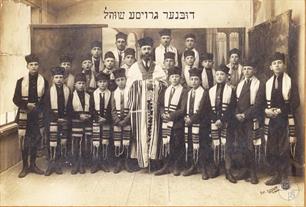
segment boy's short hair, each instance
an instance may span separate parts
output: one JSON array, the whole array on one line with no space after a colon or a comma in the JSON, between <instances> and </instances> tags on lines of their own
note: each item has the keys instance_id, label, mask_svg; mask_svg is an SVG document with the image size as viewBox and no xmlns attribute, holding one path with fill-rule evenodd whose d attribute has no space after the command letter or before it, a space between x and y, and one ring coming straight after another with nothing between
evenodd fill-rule
<instances>
[{"instance_id":1,"label":"boy's short hair","mask_svg":"<svg viewBox=\"0 0 306 207\"><path fill-rule=\"evenodd\" d=\"M113 72L114 77L115 79L123 77L127 78L126 77L126 70L123 68L118 68L120 69L115 69Z\"/></svg>"},{"instance_id":2,"label":"boy's short hair","mask_svg":"<svg viewBox=\"0 0 306 207\"><path fill-rule=\"evenodd\" d=\"M108 74L106 74L101 71L102 72L97 73L96 78L95 76L96 81L101 81L102 80L109 81L110 79L110 75Z\"/></svg>"},{"instance_id":3,"label":"boy's short hair","mask_svg":"<svg viewBox=\"0 0 306 207\"><path fill-rule=\"evenodd\" d=\"M58 66L56 67L51 68L51 72L52 76L59 75L63 75L64 77L65 73L65 68Z\"/></svg>"},{"instance_id":4,"label":"boy's short hair","mask_svg":"<svg viewBox=\"0 0 306 207\"><path fill-rule=\"evenodd\" d=\"M27 63L27 64L31 62L38 62L39 64L39 58L34 54L32 53L30 54L26 56L25 55L25 59Z\"/></svg>"},{"instance_id":5,"label":"boy's short hair","mask_svg":"<svg viewBox=\"0 0 306 207\"><path fill-rule=\"evenodd\" d=\"M186 50L185 49L184 54L185 59L188 55L189 56L195 57L195 52L192 50Z\"/></svg>"},{"instance_id":6,"label":"boy's short hair","mask_svg":"<svg viewBox=\"0 0 306 207\"><path fill-rule=\"evenodd\" d=\"M75 83L80 81L85 82L86 82L86 77L84 73L79 73L75 75Z\"/></svg>"},{"instance_id":7,"label":"boy's short hair","mask_svg":"<svg viewBox=\"0 0 306 207\"><path fill-rule=\"evenodd\" d=\"M114 52L109 51L107 52L106 52L104 56L104 60L108 58L112 58L115 59L115 57L113 53Z\"/></svg>"},{"instance_id":8,"label":"boy's short hair","mask_svg":"<svg viewBox=\"0 0 306 207\"><path fill-rule=\"evenodd\" d=\"M285 64L285 54L280 52L275 52L273 55L272 57L271 55L270 62L271 63L276 60L282 60Z\"/></svg>"}]
</instances>

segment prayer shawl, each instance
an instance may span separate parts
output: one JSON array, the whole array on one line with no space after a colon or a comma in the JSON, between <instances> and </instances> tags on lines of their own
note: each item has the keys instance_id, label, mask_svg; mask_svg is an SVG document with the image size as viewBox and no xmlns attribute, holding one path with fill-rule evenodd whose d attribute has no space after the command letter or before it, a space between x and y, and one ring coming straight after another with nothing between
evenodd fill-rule
<instances>
[{"instance_id":1,"label":"prayer shawl","mask_svg":"<svg viewBox=\"0 0 306 207\"><path fill-rule=\"evenodd\" d=\"M259 122L257 118L253 118L253 125L252 130L253 128L252 135L253 142L255 149L255 161L258 163L260 159L260 152L261 138L259 128ZM251 81L250 90L250 103L252 107L255 103L257 93L260 85L260 81L255 77L253 77ZM245 83L245 79L239 83L237 87L236 92L237 102L239 98L244 84Z\"/></svg>"},{"instance_id":2,"label":"prayer shawl","mask_svg":"<svg viewBox=\"0 0 306 207\"><path fill-rule=\"evenodd\" d=\"M92 90L96 89L96 85L95 76L96 73L94 71L90 71L90 74L88 79L86 74L86 78L86 90L89 91L87 90ZM85 70L82 70L82 73L87 74L85 72Z\"/></svg>"},{"instance_id":3,"label":"prayer shawl","mask_svg":"<svg viewBox=\"0 0 306 207\"><path fill-rule=\"evenodd\" d=\"M99 71L98 69L99 73L101 71L103 71L104 65L102 57L100 57L99 60L100 61L99 64ZM95 65L94 60L95 60L93 56L92 58L92 64L91 71L95 73L96 73L95 69Z\"/></svg>"},{"instance_id":4,"label":"prayer shawl","mask_svg":"<svg viewBox=\"0 0 306 207\"><path fill-rule=\"evenodd\" d=\"M178 85L175 89L170 104L169 102L169 98L173 87L171 86L168 87L165 92L164 99L164 113L168 113L168 114L177 110L178 105L183 89L184 88L180 85ZM162 140L163 144L162 149L162 155L163 157L167 157L170 153L170 143L171 133L173 126L173 121L163 121L162 126Z\"/></svg>"},{"instance_id":5,"label":"prayer shawl","mask_svg":"<svg viewBox=\"0 0 306 207\"><path fill-rule=\"evenodd\" d=\"M129 156L129 150L131 135L131 126L129 125L122 127L114 125L114 140L115 152L115 156L118 157L126 151L127 152L127 156ZM118 87L114 92L114 96L116 112L121 121L122 120L127 116L129 112L129 108L128 101L129 92L128 88L123 89L125 90L120 90ZM121 108L121 93L123 93L124 100L123 104L123 108Z\"/></svg>"},{"instance_id":6,"label":"prayer shawl","mask_svg":"<svg viewBox=\"0 0 306 207\"><path fill-rule=\"evenodd\" d=\"M124 63L124 58L125 56L124 49L121 53L121 57L122 57L121 61L121 65L119 65L119 54L120 50L119 52L118 48L114 48L110 50L114 55L115 59L115 67L118 68L122 68L122 66Z\"/></svg>"},{"instance_id":7,"label":"prayer shawl","mask_svg":"<svg viewBox=\"0 0 306 207\"><path fill-rule=\"evenodd\" d=\"M238 73L238 78L239 80L237 84L238 84L241 79L243 75L243 66L240 64L238 64L238 69L237 67ZM232 84L231 77L232 72L233 72L232 66L230 63L226 66L230 68L228 77L229 81L232 85L237 86L234 84Z\"/></svg>"},{"instance_id":8,"label":"prayer shawl","mask_svg":"<svg viewBox=\"0 0 306 207\"><path fill-rule=\"evenodd\" d=\"M167 49L162 45L160 44L159 46L155 48L155 60L156 64L163 65L164 59L165 50L167 50L167 52L171 52L175 53L175 66L178 66L178 52L176 48L174 46L170 45L167 48Z\"/></svg>"},{"instance_id":9,"label":"prayer shawl","mask_svg":"<svg viewBox=\"0 0 306 207\"><path fill-rule=\"evenodd\" d=\"M202 84L203 88L208 90L209 88L209 84L206 70L207 69L203 68L202 75ZM210 69L212 70L213 80L213 85L217 84L216 83L215 78L215 70L214 68Z\"/></svg>"},{"instance_id":10,"label":"prayer shawl","mask_svg":"<svg viewBox=\"0 0 306 207\"><path fill-rule=\"evenodd\" d=\"M50 122L49 127L49 136L50 156L50 160L55 160L56 150L58 142L58 138L60 141L61 146L65 148L65 146L67 142L68 131L68 127L67 122L62 122L60 123L56 121L52 122ZM53 84L50 88L50 101L51 109L53 113L58 114L58 96L56 86ZM66 109L70 92L69 88L65 85L63 85L64 99L64 105L65 109L64 113L66 114L67 113Z\"/></svg>"},{"instance_id":11,"label":"prayer shawl","mask_svg":"<svg viewBox=\"0 0 306 207\"><path fill-rule=\"evenodd\" d=\"M190 127L185 124L184 130L185 146L186 154L185 152L186 158L186 163L188 159L188 146L188 141L191 137L192 143L193 155L193 160L195 163L195 165L198 161L199 149L199 135L200 125L199 123L195 123ZM193 112L190 111L190 98L192 94L193 90L192 88L189 92L188 91L186 116L189 117L193 114L194 114L198 113L201 101L204 94L204 90L200 85L194 92L194 99ZM189 130L191 130L191 136L190 138L189 135Z\"/></svg>"},{"instance_id":12,"label":"prayer shawl","mask_svg":"<svg viewBox=\"0 0 306 207\"><path fill-rule=\"evenodd\" d=\"M221 146L221 160L224 160L225 154L225 147L227 135L227 123L221 123L223 124L222 129L218 129L218 128L215 124L215 120L211 120L211 130L212 144L214 152L214 160L216 164L218 164L220 159L220 144ZM222 115L228 109L228 105L230 104L232 93L232 88L227 84L225 84L224 87L222 101ZM212 112L216 114L217 113L215 104L217 92L217 85L215 85L209 90L209 94Z\"/></svg>"},{"instance_id":13,"label":"prayer shawl","mask_svg":"<svg viewBox=\"0 0 306 207\"><path fill-rule=\"evenodd\" d=\"M293 115L291 109L288 114L288 124L289 128L288 130L290 146L291 154L294 158L295 156L296 140L295 123ZM283 73L282 86L282 94L285 101L285 105L290 103L291 84L291 79L287 73ZM274 77L273 75L266 83L266 95L267 107L271 109L271 100ZM267 148L267 143L269 132L269 126L270 118L266 116L265 119L264 124L264 128L265 148L265 154L266 156Z\"/></svg>"},{"instance_id":14,"label":"prayer shawl","mask_svg":"<svg viewBox=\"0 0 306 207\"><path fill-rule=\"evenodd\" d=\"M102 143L102 147L103 159L107 159L107 154L109 143L111 132L111 127L109 123L99 123L95 120L94 119L92 127L93 133L92 139L93 149L94 156L98 157L98 151L100 146L100 142ZM104 101L105 99L104 105L104 109L103 113L101 113L100 108L100 94L102 94L101 90L99 88L95 90L93 94L95 111L100 115L103 114L105 115L110 102L111 93L107 88L104 92Z\"/></svg>"},{"instance_id":15,"label":"prayer shawl","mask_svg":"<svg viewBox=\"0 0 306 207\"><path fill-rule=\"evenodd\" d=\"M75 80L74 76L70 73L68 74L67 75L64 81L64 82L66 85L70 90L72 92L74 88L74 81L75 83L74 79Z\"/></svg>"},{"instance_id":16,"label":"prayer shawl","mask_svg":"<svg viewBox=\"0 0 306 207\"><path fill-rule=\"evenodd\" d=\"M18 132L20 148L23 150L24 148L24 141L26 132L28 111L27 110L19 109L18 119ZM28 101L29 99L29 74L27 74L27 75L23 77L21 85L21 97L23 101ZM45 82L43 77L39 74L38 73L37 84L37 91L38 101L41 101L41 97L42 97L45 91ZM44 129L43 117L43 113L39 113L38 116L39 120L38 121L39 126L41 135L43 135Z\"/></svg>"}]
</instances>

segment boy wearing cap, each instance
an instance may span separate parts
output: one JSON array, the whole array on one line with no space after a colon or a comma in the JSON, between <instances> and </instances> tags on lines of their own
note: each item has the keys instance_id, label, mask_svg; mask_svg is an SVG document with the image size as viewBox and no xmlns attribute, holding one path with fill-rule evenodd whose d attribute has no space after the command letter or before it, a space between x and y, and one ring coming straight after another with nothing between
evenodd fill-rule
<instances>
[{"instance_id":1,"label":"boy wearing cap","mask_svg":"<svg viewBox=\"0 0 306 207\"><path fill-rule=\"evenodd\" d=\"M229 75L229 82L231 86L235 89L242 78L243 74L242 69L243 71L243 67L240 63L241 53L239 49L235 48L234 48L229 51L229 57L230 61L227 67L230 68Z\"/></svg>"},{"instance_id":2,"label":"boy wearing cap","mask_svg":"<svg viewBox=\"0 0 306 207\"><path fill-rule=\"evenodd\" d=\"M124 60L126 53L125 55L125 51L127 44L127 34L126 34L122 32L118 32L116 35L116 43L115 41L116 48L115 48L110 51L114 54L115 60L115 67L118 68L122 67L123 63L124 65Z\"/></svg>"},{"instance_id":3,"label":"boy wearing cap","mask_svg":"<svg viewBox=\"0 0 306 207\"><path fill-rule=\"evenodd\" d=\"M130 115L130 111L128 103L129 95L129 88L126 87L126 80L125 69L122 68L114 70L115 81L118 87L112 94L111 101L112 107L113 129L113 136L115 151L114 149L116 160L116 165L114 169L115 174L119 173L123 167L129 172L134 171L129 167L130 153L130 142L132 137L131 128ZM124 161L124 166L122 165Z\"/></svg>"},{"instance_id":4,"label":"boy wearing cap","mask_svg":"<svg viewBox=\"0 0 306 207\"><path fill-rule=\"evenodd\" d=\"M266 185L274 185L281 184L281 187L286 190L290 188L290 184L288 178L288 172L290 156L289 149L293 158L294 158L295 154L296 139L294 114L300 102L297 87L294 82L285 71L285 54L278 52L276 52L271 59L271 63L270 68L273 72L273 76L265 83L265 100L266 98L264 129L265 127L265 150L267 159L274 174L270 179L265 182Z\"/></svg>"},{"instance_id":5,"label":"boy wearing cap","mask_svg":"<svg viewBox=\"0 0 306 207\"><path fill-rule=\"evenodd\" d=\"M216 82L215 79L215 72L216 72L214 68L213 67L214 63L213 58L213 54L211 53L203 53L201 57L201 65L203 69L202 70L202 85L204 89L208 90L213 86L214 86Z\"/></svg>"},{"instance_id":6,"label":"boy wearing cap","mask_svg":"<svg viewBox=\"0 0 306 207\"><path fill-rule=\"evenodd\" d=\"M235 117L238 122L235 128L237 136L237 141L239 146L239 150L242 154L245 159L244 167L247 169L235 178L238 180L245 179L253 184L258 184L258 179L256 173L256 164L259 163L260 155L261 137L259 132L259 128L261 125L261 118L263 114L264 94L264 84L259 81L255 76L256 70L254 61L248 60L243 66L243 73L244 77L238 85L236 92L236 97L237 101L235 113Z\"/></svg>"},{"instance_id":7,"label":"boy wearing cap","mask_svg":"<svg viewBox=\"0 0 306 207\"><path fill-rule=\"evenodd\" d=\"M178 52L176 48L170 44L172 39L171 36L171 30L169 29L164 29L159 32L160 36L160 44L159 46L155 48L155 60L156 64L158 64L162 66L164 61L164 54L167 52L171 52L175 53L175 66L178 66Z\"/></svg>"},{"instance_id":8,"label":"boy wearing cap","mask_svg":"<svg viewBox=\"0 0 306 207\"><path fill-rule=\"evenodd\" d=\"M60 57L60 67L63 67L65 70L64 82L68 88L69 88L71 92L73 91L74 83L74 76L71 72L72 62L72 57L71 57L67 55L64 55Z\"/></svg>"},{"instance_id":9,"label":"boy wearing cap","mask_svg":"<svg viewBox=\"0 0 306 207\"><path fill-rule=\"evenodd\" d=\"M216 70L216 85L209 89L210 110L211 130L212 145L213 147L214 162L216 166L216 172L210 177L215 177L218 175L220 166L223 166L223 160L225 164L226 177L232 184L237 182L231 171L231 155L233 139L233 136L229 136L233 126L232 127L233 122L229 121L234 118L235 103L236 101L234 91L230 85L226 84L229 71L229 69L226 65L222 64Z\"/></svg>"},{"instance_id":10,"label":"boy wearing cap","mask_svg":"<svg viewBox=\"0 0 306 207\"><path fill-rule=\"evenodd\" d=\"M72 121L72 134L71 132L72 140L72 145L73 165L71 173L73 175L79 172L83 175L85 172L85 159L88 159L88 155L90 154L90 150L92 130L91 118L92 110L92 105L90 105L90 95L85 91L86 83L86 76L82 73L80 73L75 76L75 89L72 95L71 103L72 107L70 114Z\"/></svg>"},{"instance_id":11,"label":"boy wearing cap","mask_svg":"<svg viewBox=\"0 0 306 207\"><path fill-rule=\"evenodd\" d=\"M102 42L100 41L93 41L91 44L91 55L92 57L90 59L92 63L91 68L92 71L96 73L103 70L102 50Z\"/></svg>"},{"instance_id":12,"label":"boy wearing cap","mask_svg":"<svg viewBox=\"0 0 306 207\"><path fill-rule=\"evenodd\" d=\"M124 52L125 55L124 56L123 62L124 64L120 67L123 68L127 71L128 71L130 67L134 64L136 60L135 51L133 48L126 48Z\"/></svg>"},{"instance_id":13,"label":"boy wearing cap","mask_svg":"<svg viewBox=\"0 0 306 207\"><path fill-rule=\"evenodd\" d=\"M92 96L91 103L93 110L93 128L92 147L93 145L92 154L92 158L93 162L92 164L91 173L96 173L100 169L106 172L109 172L108 165L107 166L109 144L111 135L112 120L111 113L111 92L108 88L109 79L109 75L102 72L100 72L96 75L96 79L98 88L94 91Z\"/></svg>"},{"instance_id":14,"label":"boy wearing cap","mask_svg":"<svg viewBox=\"0 0 306 207\"><path fill-rule=\"evenodd\" d=\"M27 75L21 78L17 81L13 99L14 104L18 107L18 113L17 111L16 121L18 125L18 133L21 153L23 164L22 170L17 177L21 178L25 177L30 171L37 174L45 174L42 170L37 167L35 162L37 153L37 148L44 130L43 112L44 108L44 99L45 93L48 89L48 82L38 73L39 67L39 59L35 54L31 54L24 57L27 63L26 67L30 71ZM28 156L30 156L30 167L28 164Z\"/></svg>"},{"instance_id":15,"label":"boy wearing cap","mask_svg":"<svg viewBox=\"0 0 306 207\"><path fill-rule=\"evenodd\" d=\"M185 106L184 120L185 122L184 132L185 150L185 160L187 167L183 172L183 176L189 176L197 172L197 168L200 164L202 168L202 179L208 179L206 168L207 168L207 165L205 153L207 146L207 137L203 136L199 136L204 134L201 129L203 124L205 121L208 110L208 96L204 89L201 86L201 71L195 68L189 70L189 80L191 88L186 96L187 100Z\"/></svg>"},{"instance_id":16,"label":"boy wearing cap","mask_svg":"<svg viewBox=\"0 0 306 207\"><path fill-rule=\"evenodd\" d=\"M193 67L193 65L195 61L195 54L193 50L187 50L185 51L184 52L184 58L185 66L182 70L182 75L183 79L182 80L183 86L191 88L192 86L189 75L190 74L189 72ZM196 69L198 70L197 67Z\"/></svg>"},{"instance_id":17,"label":"boy wearing cap","mask_svg":"<svg viewBox=\"0 0 306 207\"><path fill-rule=\"evenodd\" d=\"M175 67L175 53L171 52L166 52L164 55L163 70L164 70L166 74L168 74L168 70L171 68Z\"/></svg>"},{"instance_id":18,"label":"boy wearing cap","mask_svg":"<svg viewBox=\"0 0 306 207\"><path fill-rule=\"evenodd\" d=\"M187 50L191 50L194 51L195 55L195 60L193 66L193 68L199 68L199 63L200 59L198 51L195 49L195 45L196 39L195 35L191 33L189 33L184 36L185 42L185 51ZM181 58L182 68L185 68L185 62L184 59L185 61L184 53Z\"/></svg>"},{"instance_id":19,"label":"boy wearing cap","mask_svg":"<svg viewBox=\"0 0 306 207\"><path fill-rule=\"evenodd\" d=\"M180 175L180 170L182 166L184 154L184 111L186 103L186 99L187 91L180 83L180 78L181 70L177 67L171 67L168 71L168 78L171 85L166 89L160 97L158 105L162 119L162 143L161 150L164 162L164 166L159 170L155 172L155 175L161 175L169 173L171 168L174 168L173 174L176 176Z\"/></svg>"},{"instance_id":20,"label":"boy wearing cap","mask_svg":"<svg viewBox=\"0 0 306 207\"><path fill-rule=\"evenodd\" d=\"M91 70L93 64L91 58L92 60L91 56L86 54L81 58L81 62L82 72L85 76L86 80L85 85L86 88L85 89L87 93L92 94L95 89L96 89L95 73L96 72Z\"/></svg>"},{"instance_id":21,"label":"boy wearing cap","mask_svg":"<svg viewBox=\"0 0 306 207\"><path fill-rule=\"evenodd\" d=\"M71 104L71 94L69 88L64 84L65 70L63 67L55 67L51 69L53 80L53 84L47 92L45 97L46 113L48 118L49 130L49 143L49 160L48 167L45 173L46 176L50 176L54 171L58 174L63 174L62 170L60 160L62 156L64 157L67 153L68 124L69 120L68 113L71 109L70 102Z\"/></svg>"},{"instance_id":22,"label":"boy wearing cap","mask_svg":"<svg viewBox=\"0 0 306 207\"><path fill-rule=\"evenodd\" d=\"M102 74L103 73L110 76L109 85L109 87L108 85L110 91L114 91L116 89L117 85L116 85L113 73L113 71L115 68L115 57L113 53L114 52L109 51L105 53L104 58L104 69L102 70Z\"/></svg>"}]
</instances>

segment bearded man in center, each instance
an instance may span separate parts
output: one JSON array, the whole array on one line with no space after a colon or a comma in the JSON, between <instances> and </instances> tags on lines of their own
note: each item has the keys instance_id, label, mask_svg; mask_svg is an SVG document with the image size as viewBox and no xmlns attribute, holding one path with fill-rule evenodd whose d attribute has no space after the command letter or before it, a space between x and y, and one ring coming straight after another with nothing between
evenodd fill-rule
<instances>
[{"instance_id":1,"label":"bearded man in center","mask_svg":"<svg viewBox=\"0 0 306 207\"><path fill-rule=\"evenodd\" d=\"M167 86L166 75L162 67L154 62L152 57L153 45L153 40L148 36L138 40L140 57L131 67L127 73L127 87L130 87L129 96L129 104L131 112L131 123L134 140L132 141L131 158L137 158L139 168L148 168L149 172L158 169L158 161L161 157L159 148L161 141L160 137L161 119L158 109L158 98L161 93Z\"/></svg>"}]
</instances>

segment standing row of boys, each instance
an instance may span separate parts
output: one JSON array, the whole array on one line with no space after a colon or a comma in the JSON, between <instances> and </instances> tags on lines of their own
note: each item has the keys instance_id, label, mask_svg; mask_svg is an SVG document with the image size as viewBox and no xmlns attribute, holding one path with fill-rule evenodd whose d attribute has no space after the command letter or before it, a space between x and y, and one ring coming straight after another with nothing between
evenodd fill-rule
<instances>
[{"instance_id":1,"label":"standing row of boys","mask_svg":"<svg viewBox=\"0 0 306 207\"><path fill-rule=\"evenodd\" d=\"M256 69L254 62L246 60L242 67L239 60L240 52L237 48L229 51L230 61L228 65L221 64L217 69L213 68L213 54L207 53L200 56L194 48L195 36L191 34L186 35L186 49L182 56L182 69L178 67L178 52L171 44L171 30L161 30L161 45L153 50L153 39L146 37L139 40L139 58L136 62L135 49L125 48L127 35L120 33L116 35L116 51L106 51L103 62L101 56L102 43L97 41L93 42L90 56L84 56L81 61L82 72L74 76L70 72L72 60L69 56L60 57L60 66L52 68L53 83L49 89L47 81L38 73L39 59L33 54L26 56L27 66L29 74L18 80L13 101L19 108L17 116L18 130L23 162L23 168L18 177L24 177L30 172L45 174L35 164L37 145L45 127L48 132L49 162L45 175L50 175L54 172L62 174L61 159L71 152L73 166L70 174L85 173L86 164L90 166L93 174L100 169L109 173L109 159L114 165L114 172L119 173L123 167L130 173L139 169L132 160L137 159L140 168L148 166L145 157L149 157L149 170L155 170L155 175L163 175L172 172L176 176L180 175L187 176L194 174L200 169L204 180L218 176L220 170L225 169L226 179L233 183L243 179L257 185L256 165L261 158L261 146L264 142L264 151L274 175L265 184L270 185L281 184L284 189L289 189L288 172L290 153L294 156L296 143L294 113L299 104L299 97L296 86L285 71L285 55L277 51L271 58L270 68L274 75L264 84L255 77ZM240 153L245 157L244 166L247 170L235 176L232 173L233 152ZM145 115L148 123L144 126L142 119ZM264 128L264 140L261 136L260 128ZM157 134L158 139L154 147L154 134ZM48 124L44 124L44 113ZM30 153L30 164L28 167L28 157ZM139 135L141 131L145 131L145 135ZM162 167L155 163L162 163ZM153 147L156 153L151 152ZM239 147L235 147L236 142Z\"/></svg>"}]
</instances>

